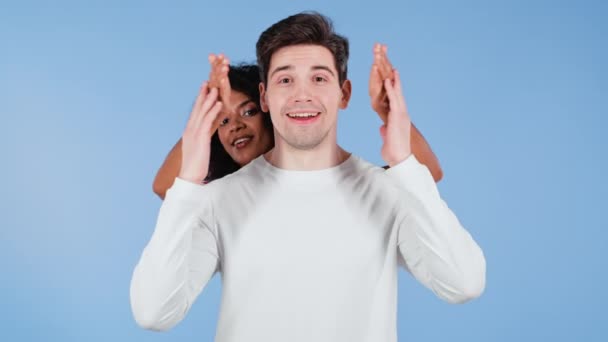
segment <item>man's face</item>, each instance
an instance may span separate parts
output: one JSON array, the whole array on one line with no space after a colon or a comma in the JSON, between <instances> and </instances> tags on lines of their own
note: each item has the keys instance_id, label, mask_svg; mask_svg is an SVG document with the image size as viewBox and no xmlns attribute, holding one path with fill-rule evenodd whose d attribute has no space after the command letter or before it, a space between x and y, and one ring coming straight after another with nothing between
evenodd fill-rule
<instances>
[{"instance_id":1,"label":"man's face","mask_svg":"<svg viewBox=\"0 0 608 342\"><path fill-rule=\"evenodd\" d=\"M314 45L295 45L282 48L272 55L267 77L267 85L260 84L262 110L270 112L275 131L275 144L285 143L294 148L302 150L314 149L323 143L330 145L336 143L337 114L339 109L346 108L350 95L350 81L346 81L340 86L337 71L332 53L325 47Z\"/></svg>"}]
</instances>

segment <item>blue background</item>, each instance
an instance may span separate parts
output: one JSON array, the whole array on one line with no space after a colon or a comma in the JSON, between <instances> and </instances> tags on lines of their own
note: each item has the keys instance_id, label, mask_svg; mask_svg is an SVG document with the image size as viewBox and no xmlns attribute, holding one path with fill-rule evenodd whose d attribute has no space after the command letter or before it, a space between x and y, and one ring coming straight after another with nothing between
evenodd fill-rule
<instances>
[{"instance_id":1,"label":"blue background","mask_svg":"<svg viewBox=\"0 0 608 342\"><path fill-rule=\"evenodd\" d=\"M411 117L437 153L445 173L440 192L484 250L488 264L486 293L476 301L458 306L443 303L402 271L400 275L399 341L606 341L607 270L606 173L608 62L608 5L599 1L418 1L323 2L169 1L2 1L0 8L0 156L1 164L0 341L213 341L221 290L219 276L212 280L186 319L170 333L154 333L138 328L131 315L128 294L131 272L152 232L161 201L151 192L152 179L166 154L182 133L194 96L209 70L206 57L209 52L224 52L234 61L254 61L254 46L259 34L272 23L301 10L316 9L333 18L338 31L351 41L350 78L355 86L350 108L340 113L339 142L346 148L380 165L380 121L369 107L367 84L373 42L388 43L390 58L401 73Z\"/></svg>"}]
</instances>

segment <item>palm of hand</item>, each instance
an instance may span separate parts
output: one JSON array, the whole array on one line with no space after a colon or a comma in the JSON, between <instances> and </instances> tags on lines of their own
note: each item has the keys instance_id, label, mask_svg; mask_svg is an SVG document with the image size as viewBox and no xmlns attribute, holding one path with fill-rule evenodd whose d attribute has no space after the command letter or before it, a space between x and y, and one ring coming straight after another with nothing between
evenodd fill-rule
<instances>
[{"instance_id":1,"label":"palm of hand","mask_svg":"<svg viewBox=\"0 0 608 342\"><path fill-rule=\"evenodd\" d=\"M385 45L376 44L374 48L374 64L370 73L369 90L372 108L376 111L384 123L380 129L380 133L383 140L381 152L382 158L391 166L395 165L406 158L411 154L410 137L410 129L411 125L401 87L400 79L396 70L392 66L386 54L387 49Z\"/></svg>"}]
</instances>

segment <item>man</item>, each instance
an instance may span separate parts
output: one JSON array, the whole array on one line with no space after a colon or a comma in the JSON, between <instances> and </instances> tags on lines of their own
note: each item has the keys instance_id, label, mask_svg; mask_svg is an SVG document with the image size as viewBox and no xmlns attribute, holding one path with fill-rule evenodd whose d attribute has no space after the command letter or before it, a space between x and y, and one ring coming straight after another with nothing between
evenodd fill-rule
<instances>
[{"instance_id":1,"label":"man","mask_svg":"<svg viewBox=\"0 0 608 342\"><path fill-rule=\"evenodd\" d=\"M302 13L277 22L262 34L256 46L262 81L260 85L262 108L270 112L274 127L275 147L235 173L203 186L199 185L208 169L208 140L214 128L214 120L221 108L216 89L208 90L204 85L183 136L182 167L160 210L156 229L134 272L131 288L132 307L137 322L147 329L166 330L178 323L215 272L222 272L223 292L216 341L396 341L397 267L400 263L419 281L441 298L452 303L461 303L481 295L485 285L485 261L482 251L440 197L430 172L411 155L409 131L410 123L402 93L399 74L394 71L394 81L384 81L389 110L381 134L383 139L382 156L391 167L387 172L352 155L337 145L337 112L348 105L352 89L347 77L348 42L334 32L330 22L318 13Z\"/></svg>"}]
</instances>

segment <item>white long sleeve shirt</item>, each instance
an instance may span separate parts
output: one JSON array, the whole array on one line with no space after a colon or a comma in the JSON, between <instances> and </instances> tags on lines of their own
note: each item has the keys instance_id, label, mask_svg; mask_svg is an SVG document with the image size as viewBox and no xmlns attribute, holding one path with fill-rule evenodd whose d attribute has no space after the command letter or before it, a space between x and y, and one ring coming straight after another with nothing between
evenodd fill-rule
<instances>
[{"instance_id":1,"label":"white long sleeve shirt","mask_svg":"<svg viewBox=\"0 0 608 342\"><path fill-rule=\"evenodd\" d=\"M485 261L482 251L441 198L429 170L412 156L387 171L353 156L338 166L320 171L288 171L274 167L261 156L235 173L203 186L176 179L162 205L155 230L134 271L130 290L132 310L139 325L151 330L168 330L182 319L215 272L222 275L222 298L216 336L216 342L262 341L267 342L393 342L397 341L396 315L398 265L404 266L418 281L448 302L460 303L480 295L485 285Z\"/></svg>"}]
</instances>

